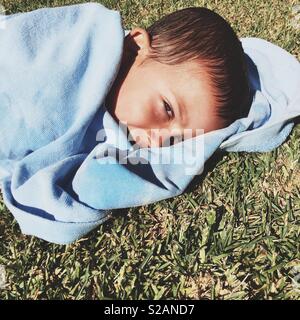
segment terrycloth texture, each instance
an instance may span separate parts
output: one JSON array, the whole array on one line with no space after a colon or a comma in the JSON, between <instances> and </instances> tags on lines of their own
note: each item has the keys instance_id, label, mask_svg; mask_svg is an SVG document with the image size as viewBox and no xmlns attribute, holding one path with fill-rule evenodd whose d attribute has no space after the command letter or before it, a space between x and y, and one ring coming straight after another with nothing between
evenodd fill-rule
<instances>
[{"instance_id":1,"label":"terrycloth texture","mask_svg":"<svg viewBox=\"0 0 300 320\"><path fill-rule=\"evenodd\" d=\"M254 99L248 116L235 122L226 128L201 135L170 147L134 150L124 134L120 133L117 124L106 110L105 97L118 72L122 56L124 33L119 12L108 9L101 5L90 3L65 7L41 9L27 13L1 17L0 41L0 180L5 203L17 220L24 234L34 235L48 241L62 244L69 243L81 237L110 217L111 209L144 205L181 194L196 174L201 174L206 162L216 150L259 152L272 150L284 142L294 126L293 119L300 114L300 64L295 58L284 50L264 40L255 38L240 38L246 53ZM96 140L96 132L106 128L106 139ZM148 163L131 164L133 160L147 159ZM117 162L124 156L131 160L126 164ZM171 163L158 161L159 156L165 161L170 157ZM184 164L178 160L184 154ZM114 157L111 150L118 151ZM196 145L197 154L193 154Z\"/></svg>"}]
</instances>

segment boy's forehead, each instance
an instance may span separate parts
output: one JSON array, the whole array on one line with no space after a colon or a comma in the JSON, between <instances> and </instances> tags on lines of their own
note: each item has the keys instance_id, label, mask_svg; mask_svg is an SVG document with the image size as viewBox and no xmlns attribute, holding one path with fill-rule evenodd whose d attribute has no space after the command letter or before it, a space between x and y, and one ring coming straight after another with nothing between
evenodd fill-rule
<instances>
[{"instance_id":1,"label":"boy's forehead","mask_svg":"<svg viewBox=\"0 0 300 320\"><path fill-rule=\"evenodd\" d=\"M203 72L195 74L192 70L183 75L181 80L178 79L177 93L177 97L181 100L182 105L186 108L187 112L189 110L199 111L201 109L205 113L211 113L207 111L214 111L216 104L213 87L210 79L207 73Z\"/></svg>"}]
</instances>

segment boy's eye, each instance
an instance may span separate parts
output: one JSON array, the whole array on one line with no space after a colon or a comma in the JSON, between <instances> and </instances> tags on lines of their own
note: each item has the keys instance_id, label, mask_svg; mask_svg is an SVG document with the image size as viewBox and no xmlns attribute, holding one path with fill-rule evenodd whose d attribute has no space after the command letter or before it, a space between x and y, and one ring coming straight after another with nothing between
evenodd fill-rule
<instances>
[{"instance_id":1,"label":"boy's eye","mask_svg":"<svg viewBox=\"0 0 300 320\"><path fill-rule=\"evenodd\" d=\"M164 103L165 109L168 115L169 119L171 119L174 115L174 113L172 108L165 100Z\"/></svg>"}]
</instances>

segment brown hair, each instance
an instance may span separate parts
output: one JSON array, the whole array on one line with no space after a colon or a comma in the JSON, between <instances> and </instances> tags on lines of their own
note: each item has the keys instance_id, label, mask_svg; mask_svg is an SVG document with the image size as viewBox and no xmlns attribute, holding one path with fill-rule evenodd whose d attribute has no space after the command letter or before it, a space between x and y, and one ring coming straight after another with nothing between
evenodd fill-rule
<instances>
[{"instance_id":1,"label":"brown hair","mask_svg":"<svg viewBox=\"0 0 300 320\"><path fill-rule=\"evenodd\" d=\"M250 90L248 78L248 74L244 52L240 41L232 28L227 21L215 12L203 7L192 7L177 11L165 16L146 29L149 34L151 41L151 52L148 58L169 65L174 65L193 60L200 62L204 69L208 74L217 103L217 114L224 121L226 126L241 117L245 116L249 110L250 104Z\"/></svg>"}]
</instances>

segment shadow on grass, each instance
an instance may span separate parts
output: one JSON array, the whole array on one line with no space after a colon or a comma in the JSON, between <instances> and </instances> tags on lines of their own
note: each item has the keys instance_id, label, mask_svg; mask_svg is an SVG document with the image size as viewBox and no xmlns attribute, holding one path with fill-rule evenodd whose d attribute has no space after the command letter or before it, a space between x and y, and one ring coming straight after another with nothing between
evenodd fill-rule
<instances>
[{"instance_id":1,"label":"shadow on grass","mask_svg":"<svg viewBox=\"0 0 300 320\"><path fill-rule=\"evenodd\" d=\"M299 125L300 123L300 116L299 116L295 118L294 121L295 125Z\"/></svg>"},{"instance_id":2,"label":"shadow on grass","mask_svg":"<svg viewBox=\"0 0 300 320\"><path fill-rule=\"evenodd\" d=\"M201 175L196 175L185 190L184 193L187 193L195 191L202 183L206 177L216 166L223 158L226 154L226 152L225 151L217 150L206 162L204 166L204 169Z\"/></svg>"}]
</instances>

